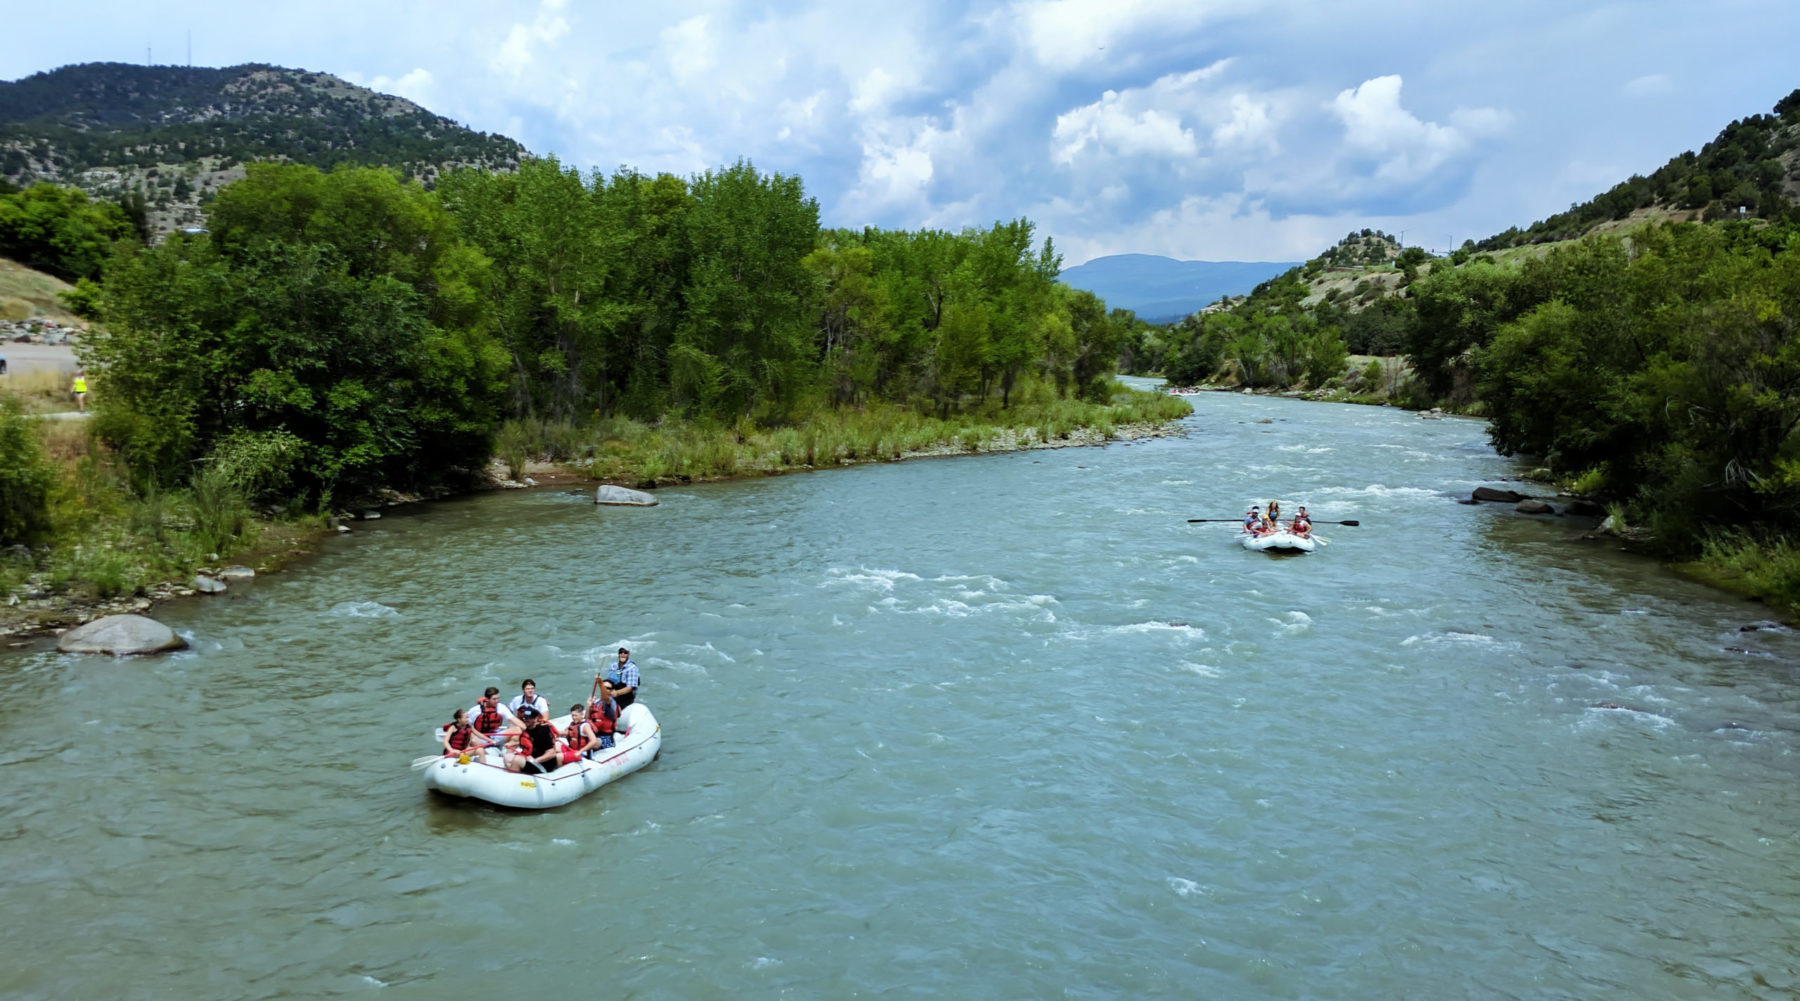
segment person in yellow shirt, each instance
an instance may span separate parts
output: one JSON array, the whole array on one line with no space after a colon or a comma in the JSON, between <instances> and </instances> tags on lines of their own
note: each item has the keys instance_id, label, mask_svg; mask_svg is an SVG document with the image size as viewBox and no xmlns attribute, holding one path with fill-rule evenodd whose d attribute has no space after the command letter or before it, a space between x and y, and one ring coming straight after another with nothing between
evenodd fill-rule
<instances>
[{"instance_id":1,"label":"person in yellow shirt","mask_svg":"<svg viewBox=\"0 0 1800 1001\"><path fill-rule=\"evenodd\" d=\"M85 405L88 389L84 368L78 368L74 376L71 388L75 396L80 411L85 411Z\"/></svg>"}]
</instances>

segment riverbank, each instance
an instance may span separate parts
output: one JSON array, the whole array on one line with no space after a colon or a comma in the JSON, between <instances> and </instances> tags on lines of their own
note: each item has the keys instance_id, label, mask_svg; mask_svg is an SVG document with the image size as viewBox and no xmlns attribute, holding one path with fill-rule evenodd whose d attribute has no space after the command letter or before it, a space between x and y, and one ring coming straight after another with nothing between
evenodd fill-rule
<instances>
[{"instance_id":1,"label":"riverbank","mask_svg":"<svg viewBox=\"0 0 1800 1001\"><path fill-rule=\"evenodd\" d=\"M335 515L252 512L246 504L199 489L133 496L122 472L92 445L85 426L32 420L34 435L55 479L50 498L51 539L34 547L16 545L0 555L0 641L19 645L107 614L146 613L162 602L195 597L194 576L215 577L229 566L264 575L315 552L320 541L394 507L489 490L566 488L611 483L642 488L759 477L861 464L982 453L1092 446L1181 433L1175 422L1192 411L1166 395L1119 387L1107 404L1047 400L991 413L983 410L950 420L925 418L894 407L819 414L797 427L769 430L705 427L667 421L654 427L627 421L597 422L588 428L511 422L500 435L502 452L470 487L427 497L393 493L345 507Z\"/></svg>"},{"instance_id":2,"label":"riverbank","mask_svg":"<svg viewBox=\"0 0 1800 1001\"><path fill-rule=\"evenodd\" d=\"M1763 604L1787 624L1800 626L1800 550L1787 539L1760 540L1728 531L1709 541L1693 559L1670 558L1666 552L1655 551L1653 535L1641 529L1611 533L1627 548L1697 582ZM1346 403L1412 410L1422 419L1458 418L1485 421L1484 415L1415 407L1384 393L1356 393L1342 386L1315 390L1256 389L1223 383L1206 383L1190 387L1169 387L1166 391L1175 396L1214 393L1266 396L1321 402ZM1560 481L1541 468L1527 480L1569 496L1595 501L1569 481Z\"/></svg>"}]
</instances>

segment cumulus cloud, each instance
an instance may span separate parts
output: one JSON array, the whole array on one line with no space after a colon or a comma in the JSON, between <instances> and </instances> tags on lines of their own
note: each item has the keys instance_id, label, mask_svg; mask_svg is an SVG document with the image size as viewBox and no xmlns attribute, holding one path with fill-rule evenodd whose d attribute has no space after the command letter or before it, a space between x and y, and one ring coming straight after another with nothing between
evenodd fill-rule
<instances>
[{"instance_id":1,"label":"cumulus cloud","mask_svg":"<svg viewBox=\"0 0 1800 1001\"><path fill-rule=\"evenodd\" d=\"M540 0L536 15L530 24L517 23L512 26L505 39L491 59L491 66L498 71L516 78L531 70L537 59L537 50L544 46L553 45L570 31L569 22L561 15L567 0Z\"/></svg>"},{"instance_id":2,"label":"cumulus cloud","mask_svg":"<svg viewBox=\"0 0 1800 1001\"><path fill-rule=\"evenodd\" d=\"M1060 115L1053 130L1054 158L1059 163L1070 163L1090 147L1115 156L1192 157L1198 152L1193 131L1182 126L1179 116L1153 108L1135 110L1127 106L1116 91L1107 91L1098 102Z\"/></svg>"},{"instance_id":3,"label":"cumulus cloud","mask_svg":"<svg viewBox=\"0 0 1800 1001\"><path fill-rule=\"evenodd\" d=\"M1130 56L1129 43L1155 39L1164 42L1187 35L1211 21L1228 16L1244 16L1261 4L1248 0L1048 0L1028 0L1015 5L1014 10L1025 49L1037 64L1055 71L1069 71L1117 63Z\"/></svg>"}]
</instances>

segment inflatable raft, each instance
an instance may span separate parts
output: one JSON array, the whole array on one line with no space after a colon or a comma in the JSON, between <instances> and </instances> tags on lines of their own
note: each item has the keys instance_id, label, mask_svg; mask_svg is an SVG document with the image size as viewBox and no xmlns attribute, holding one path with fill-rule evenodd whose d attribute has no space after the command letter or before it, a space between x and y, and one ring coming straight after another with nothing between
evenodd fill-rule
<instances>
[{"instance_id":1,"label":"inflatable raft","mask_svg":"<svg viewBox=\"0 0 1800 1001\"><path fill-rule=\"evenodd\" d=\"M623 710L617 722L614 747L592 752L594 757L569 764L547 774L528 774L505 770L496 747L479 755L462 758L446 757L423 768L425 787L449 795L483 800L496 805L521 809L541 809L562 806L646 765L658 755L662 740L659 723L644 704L634 703ZM567 714L552 721L559 731L569 723Z\"/></svg>"},{"instance_id":2,"label":"inflatable raft","mask_svg":"<svg viewBox=\"0 0 1800 1001\"><path fill-rule=\"evenodd\" d=\"M1318 544L1315 539L1309 536L1300 536L1288 531L1278 531L1258 536L1248 533L1240 533L1239 538L1245 548L1258 551L1288 551L1313 552Z\"/></svg>"}]
</instances>

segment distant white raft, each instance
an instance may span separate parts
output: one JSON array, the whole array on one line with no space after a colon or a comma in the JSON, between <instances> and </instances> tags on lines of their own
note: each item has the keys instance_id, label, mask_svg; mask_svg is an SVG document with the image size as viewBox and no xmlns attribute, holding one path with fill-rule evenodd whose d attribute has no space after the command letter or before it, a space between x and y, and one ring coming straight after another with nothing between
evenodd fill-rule
<instances>
[{"instance_id":1,"label":"distant white raft","mask_svg":"<svg viewBox=\"0 0 1800 1001\"><path fill-rule=\"evenodd\" d=\"M542 809L562 806L648 764L658 755L662 740L659 723L644 704L635 703L622 710L615 735L615 747L594 751L595 758L577 761L546 774L530 774L508 771L500 764L495 750L464 763L449 757L423 768L425 787L450 795L478 799L501 806L522 809ZM567 715L553 721L559 731L568 724Z\"/></svg>"},{"instance_id":2,"label":"distant white raft","mask_svg":"<svg viewBox=\"0 0 1800 1001\"><path fill-rule=\"evenodd\" d=\"M1279 550L1313 552L1318 544L1314 538L1300 536L1287 531L1278 531L1264 535L1255 535L1248 533L1240 533L1239 538L1245 548L1258 551Z\"/></svg>"}]
</instances>

